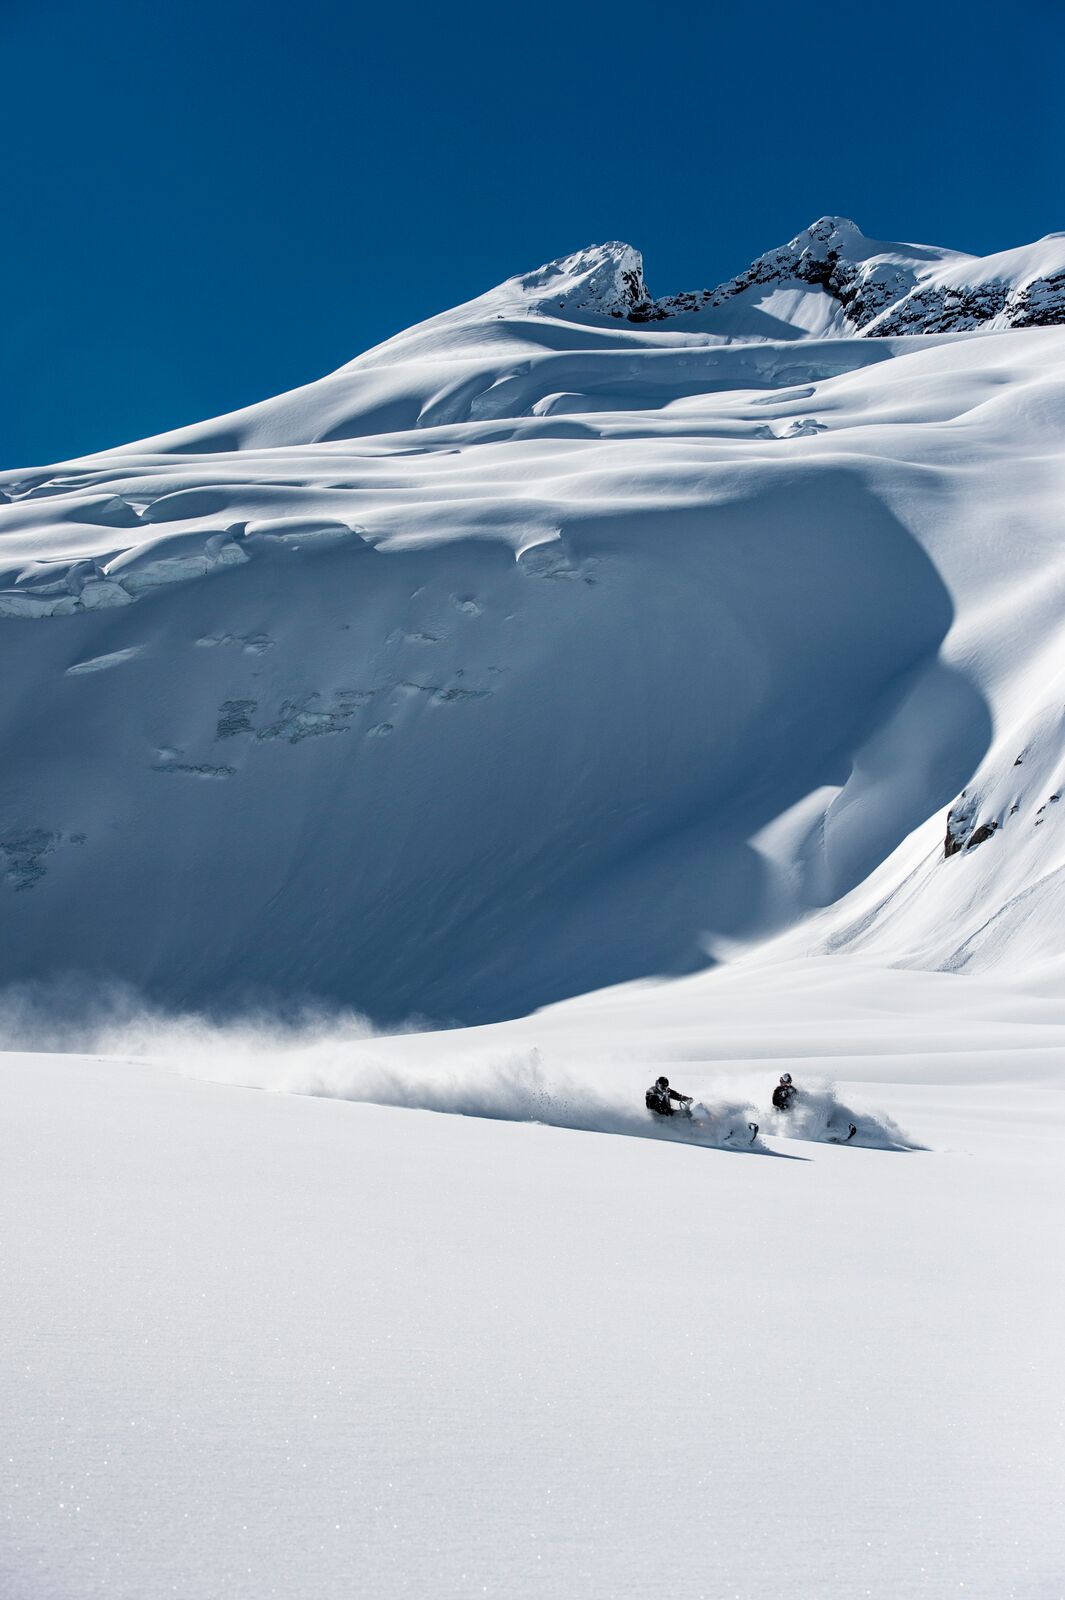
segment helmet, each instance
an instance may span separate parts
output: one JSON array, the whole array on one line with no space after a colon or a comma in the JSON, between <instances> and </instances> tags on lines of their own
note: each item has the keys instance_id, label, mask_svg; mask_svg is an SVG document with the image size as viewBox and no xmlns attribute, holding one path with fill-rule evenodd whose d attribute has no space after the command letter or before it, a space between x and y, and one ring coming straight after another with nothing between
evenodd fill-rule
<instances>
[{"instance_id":1,"label":"helmet","mask_svg":"<svg viewBox=\"0 0 1065 1600\"><path fill-rule=\"evenodd\" d=\"M792 1076L790 1073L786 1072L781 1075L780 1080L780 1085L792 1085Z\"/></svg>"},{"instance_id":2,"label":"helmet","mask_svg":"<svg viewBox=\"0 0 1065 1600\"><path fill-rule=\"evenodd\" d=\"M669 1082L668 1078L664 1076L660 1076L656 1081L656 1087L661 1088L669 1088Z\"/></svg>"}]
</instances>

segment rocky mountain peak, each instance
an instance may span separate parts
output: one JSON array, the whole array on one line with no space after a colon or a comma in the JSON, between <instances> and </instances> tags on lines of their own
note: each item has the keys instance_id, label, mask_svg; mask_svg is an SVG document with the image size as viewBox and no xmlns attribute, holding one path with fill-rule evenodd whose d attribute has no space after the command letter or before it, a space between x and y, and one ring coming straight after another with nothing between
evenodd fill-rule
<instances>
[{"instance_id":1,"label":"rocky mountain peak","mask_svg":"<svg viewBox=\"0 0 1065 1600\"><path fill-rule=\"evenodd\" d=\"M830 251L857 259L867 253L870 243L851 219L839 216L822 216L788 242L787 248L795 253L824 254Z\"/></svg>"},{"instance_id":2,"label":"rocky mountain peak","mask_svg":"<svg viewBox=\"0 0 1065 1600\"><path fill-rule=\"evenodd\" d=\"M511 280L524 297L535 302L548 314L555 309L624 316L635 313L652 304L644 281L642 253L624 242L613 241L600 245L593 245Z\"/></svg>"}]
</instances>

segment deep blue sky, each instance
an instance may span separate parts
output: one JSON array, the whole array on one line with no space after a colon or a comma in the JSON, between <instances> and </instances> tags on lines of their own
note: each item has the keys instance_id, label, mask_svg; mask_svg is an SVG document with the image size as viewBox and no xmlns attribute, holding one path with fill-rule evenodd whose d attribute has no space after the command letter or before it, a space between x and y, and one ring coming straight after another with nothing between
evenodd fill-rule
<instances>
[{"instance_id":1,"label":"deep blue sky","mask_svg":"<svg viewBox=\"0 0 1065 1600\"><path fill-rule=\"evenodd\" d=\"M583 244L621 237L642 248L653 293L715 284L825 212L851 215L870 236L935 242L984 254L1064 227L1061 68L1065 38L1061 4L830 7L796 4L371 7L354 0L209 0L0 0L0 51L6 64L0 108L0 466L49 462L222 412L324 374L397 329Z\"/></svg>"}]
</instances>

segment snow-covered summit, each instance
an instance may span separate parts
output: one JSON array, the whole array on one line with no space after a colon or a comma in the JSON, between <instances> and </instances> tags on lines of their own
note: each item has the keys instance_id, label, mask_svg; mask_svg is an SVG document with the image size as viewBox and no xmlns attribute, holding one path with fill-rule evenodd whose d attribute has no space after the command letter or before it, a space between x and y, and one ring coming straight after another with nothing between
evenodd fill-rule
<instances>
[{"instance_id":1,"label":"snow-covered summit","mask_svg":"<svg viewBox=\"0 0 1065 1600\"><path fill-rule=\"evenodd\" d=\"M919 246L888 244L867 239L853 221L839 217L822 217L786 244L762 255L744 272L712 291L711 303L715 306L770 285L802 283L836 301L851 332L867 326L882 309L903 299L915 286L922 272L951 262L970 260L954 252Z\"/></svg>"},{"instance_id":2,"label":"snow-covered summit","mask_svg":"<svg viewBox=\"0 0 1065 1600\"><path fill-rule=\"evenodd\" d=\"M503 301L514 293L530 306L541 306L545 311L564 310L567 306L571 311L584 310L607 315L625 315L637 312L651 302L644 282L642 254L630 245L616 241L598 246L592 246L510 280L494 293Z\"/></svg>"},{"instance_id":3,"label":"snow-covered summit","mask_svg":"<svg viewBox=\"0 0 1065 1600\"><path fill-rule=\"evenodd\" d=\"M934 247L869 240L850 219L824 216L783 246L758 258L745 272L714 290L710 301L715 306L773 284L800 282L824 291L842 310L845 331L879 334L961 331L979 327L1025 326L1065 321L1065 239L1053 235L1032 245L982 258Z\"/></svg>"}]
</instances>

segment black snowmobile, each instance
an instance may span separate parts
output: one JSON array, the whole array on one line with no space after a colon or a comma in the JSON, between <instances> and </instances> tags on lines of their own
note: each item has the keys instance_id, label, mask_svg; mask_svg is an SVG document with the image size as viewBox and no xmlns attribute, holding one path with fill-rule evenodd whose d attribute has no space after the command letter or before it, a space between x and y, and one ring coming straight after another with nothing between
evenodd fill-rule
<instances>
[{"instance_id":1,"label":"black snowmobile","mask_svg":"<svg viewBox=\"0 0 1065 1600\"><path fill-rule=\"evenodd\" d=\"M772 1094L772 1102L774 1109L780 1112L789 1112L799 1097L798 1087L794 1084L791 1073L785 1072L780 1077L779 1081ZM853 1122L847 1123L848 1131L845 1136L833 1130L830 1124L826 1127L826 1135L829 1142L847 1143L855 1137L857 1129Z\"/></svg>"},{"instance_id":2,"label":"black snowmobile","mask_svg":"<svg viewBox=\"0 0 1065 1600\"><path fill-rule=\"evenodd\" d=\"M683 1095L670 1087L668 1079L662 1075L645 1093L646 1108L657 1117L679 1117L691 1123L697 1129L716 1132L721 1119L715 1118L704 1105L695 1103L692 1097ZM718 1141L723 1145L733 1141L739 1129L730 1126ZM753 1143L759 1131L757 1122L746 1122L746 1130L749 1135L748 1143ZM676 1110L672 1102L677 1102Z\"/></svg>"}]
</instances>

